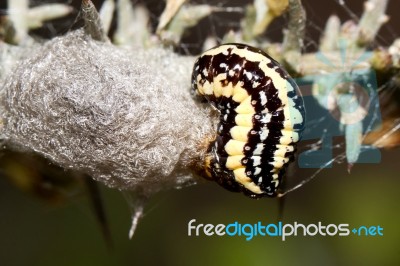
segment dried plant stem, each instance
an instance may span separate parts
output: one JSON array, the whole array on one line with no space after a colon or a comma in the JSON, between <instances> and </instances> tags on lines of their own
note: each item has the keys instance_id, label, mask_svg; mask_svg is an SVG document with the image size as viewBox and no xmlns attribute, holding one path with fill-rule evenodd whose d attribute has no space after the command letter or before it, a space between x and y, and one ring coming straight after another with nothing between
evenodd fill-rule
<instances>
[{"instance_id":1,"label":"dried plant stem","mask_svg":"<svg viewBox=\"0 0 400 266\"><path fill-rule=\"evenodd\" d=\"M99 14L96 9L92 2L89 0L83 0L82 3L82 7L81 9L83 14L83 18L85 22L85 32L91 36L94 40L102 41L104 42L109 40L106 33L105 32L102 25Z\"/></svg>"},{"instance_id":2,"label":"dried plant stem","mask_svg":"<svg viewBox=\"0 0 400 266\"><path fill-rule=\"evenodd\" d=\"M290 67L296 71L298 70L298 64L300 59L301 51L304 45L303 43L304 39L305 32L306 18L306 14L301 2L301 0L290 0L288 8L289 20L287 30L284 31L284 39L282 44L285 62L289 64Z\"/></svg>"}]
</instances>

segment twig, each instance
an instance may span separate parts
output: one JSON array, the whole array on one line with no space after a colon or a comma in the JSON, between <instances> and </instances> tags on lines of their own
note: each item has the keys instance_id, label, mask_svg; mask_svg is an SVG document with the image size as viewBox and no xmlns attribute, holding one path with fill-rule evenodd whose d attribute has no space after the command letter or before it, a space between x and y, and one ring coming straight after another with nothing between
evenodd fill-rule
<instances>
[{"instance_id":1,"label":"twig","mask_svg":"<svg viewBox=\"0 0 400 266\"><path fill-rule=\"evenodd\" d=\"M284 32L283 51L285 52L292 51L296 51L301 52L303 45L304 36L305 32L306 14L304 9L300 0L290 0L289 5L288 12L289 16L288 29Z\"/></svg>"},{"instance_id":2,"label":"twig","mask_svg":"<svg viewBox=\"0 0 400 266\"><path fill-rule=\"evenodd\" d=\"M298 63L300 59L301 51L303 47L304 36L305 34L306 14L301 2L301 0L289 0L289 6L288 11L289 17L288 28L284 31L283 50L285 61L296 71L298 71Z\"/></svg>"},{"instance_id":3,"label":"twig","mask_svg":"<svg viewBox=\"0 0 400 266\"><path fill-rule=\"evenodd\" d=\"M92 2L89 0L83 0L82 2L82 6L81 11L82 9L83 18L85 22L85 32L89 35L95 40L102 41L104 42L109 40L103 28L101 20L99 14L96 9Z\"/></svg>"}]
</instances>

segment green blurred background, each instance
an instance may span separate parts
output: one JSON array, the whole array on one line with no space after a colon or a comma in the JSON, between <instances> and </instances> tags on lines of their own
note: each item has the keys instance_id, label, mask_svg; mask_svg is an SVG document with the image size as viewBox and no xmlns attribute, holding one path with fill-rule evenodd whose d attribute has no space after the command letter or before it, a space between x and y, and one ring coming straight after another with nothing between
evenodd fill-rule
<instances>
[{"instance_id":1,"label":"green blurred background","mask_svg":"<svg viewBox=\"0 0 400 266\"><path fill-rule=\"evenodd\" d=\"M211 182L179 190L173 190L160 193L151 199L145 210L145 216L141 221L132 240L127 239L130 223L130 210L125 199L119 191L101 187L103 197L111 229L114 248L109 249L102 236L100 228L92 212L89 200L85 194L80 194L58 204L50 204L19 190L0 175L0 265L98 265L273 265L400 265L400 195L399 191L400 149L381 150L382 162L378 164L356 164L349 175L345 164L336 165L331 169L325 169L315 179L286 197L283 222L290 223L295 221L305 224L321 222L325 224L347 223L355 227L363 225L384 227L383 236L311 237L289 237L284 243L280 238L257 237L247 242L244 237L188 236L187 231L188 222L194 218L199 223L226 224L236 221L243 223L272 223L277 221L278 203L276 199L251 200L239 194L231 193ZM348 19L349 14L334 1L304 1L309 19L307 47L312 49L328 15L335 13ZM391 1L389 8L392 19L389 25L384 27L378 41L383 45L389 45L398 34L399 17L395 13L399 6L400 1ZM299 169L293 178L295 182L313 174L316 169ZM346 1L349 8L357 15L361 14L363 1ZM212 21L217 27L228 27L228 23L215 15ZM275 23L269 30L279 38L282 26ZM65 32L68 24L58 21L60 32ZM203 35L206 27L196 28L196 34ZM155 12L161 12L163 6L153 5ZM161 1L147 1L149 5ZM159 16L154 13L153 20Z\"/></svg>"},{"instance_id":2,"label":"green blurred background","mask_svg":"<svg viewBox=\"0 0 400 266\"><path fill-rule=\"evenodd\" d=\"M72 201L57 207L50 206L17 190L2 178L0 182L0 265L212 265L322 265L400 265L400 254L399 173L400 150L382 151L382 164L360 164L355 166L350 176L344 164L325 170L313 181L287 196L283 221L287 223L296 221L305 224L321 222L325 224L347 223L351 226L365 226L379 225L384 228L384 236L310 237L290 237L283 243L280 238L257 237L247 242L244 237L187 236L187 224L192 219L197 219L197 223L227 224L232 222L253 223L260 221L264 223L276 222L278 209L277 200L269 199L254 200L224 190L212 182L179 190L175 190L161 193L152 198L132 240L128 240L128 230L130 226L130 212L124 197L117 191L102 187L102 191L111 228L114 245L113 250L108 249L85 196L77 197ZM299 170L296 175L308 175L314 171Z\"/></svg>"}]
</instances>

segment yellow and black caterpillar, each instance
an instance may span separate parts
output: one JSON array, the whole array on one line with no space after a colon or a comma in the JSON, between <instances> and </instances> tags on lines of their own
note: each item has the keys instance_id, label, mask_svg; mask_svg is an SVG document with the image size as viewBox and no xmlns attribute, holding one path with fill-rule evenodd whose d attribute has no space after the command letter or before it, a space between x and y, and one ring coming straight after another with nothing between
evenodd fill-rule
<instances>
[{"instance_id":1,"label":"yellow and black caterpillar","mask_svg":"<svg viewBox=\"0 0 400 266\"><path fill-rule=\"evenodd\" d=\"M220 111L220 121L218 125L216 139L210 142L204 164L204 168L207 178L214 180L227 189L233 191L242 192L248 196L256 198L264 196L275 197L287 165L293 160L296 144L299 140L304 126L305 111L302 97L297 86L293 80L279 64L267 54L259 49L242 44L224 44L207 51L198 58L194 65L192 76L192 90L198 95L204 98Z\"/></svg>"}]
</instances>

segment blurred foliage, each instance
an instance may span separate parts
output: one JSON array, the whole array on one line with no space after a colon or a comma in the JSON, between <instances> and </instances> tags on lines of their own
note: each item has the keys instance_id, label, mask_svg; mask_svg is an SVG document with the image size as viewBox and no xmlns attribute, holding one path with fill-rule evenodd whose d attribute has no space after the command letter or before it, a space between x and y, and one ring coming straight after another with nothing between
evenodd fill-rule
<instances>
[{"instance_id":1,"label":"blurred foliage","mask_svg":"<svg viewBox=\"0 0 400 266\"><path fill-rule=\"evenodd\" d=\"M280 238L257 237L247 242L244 237L187 236L187 223L192 219L197 219L197 223L230 223L236 221L244 223L267 223L276 222L278 209L277 201L272 199L263 199L255 201L221 189L212 182L180 190L165 192L157 195L148 206L144 217L131 241L128 240L127 230L131 224L127 205L120 192L102 187L106 208L109 217L114 245L114 250L109 250L103 240L87 199L77 197L73 202L60 208L53 208L22 193L3 179L0 182L0 258L3 265L87 265L207 265L271 265L296 265L300 264L309 265L396 265L400 262L400 254L398 250L400 238L398 203L400 198L397 159L400 155L400 150L382 151L382 164L357 164L349 176L345 165L336 166L332 169L327 169L312 182L287 196L283 222L290 223L296 221L304 224L320 222L325 224L334 223L348 223L352 226L370 225L379 225L384 228L384 237L349 236L345 237L290 237L283 243ZM303 169L297 172L298 176L311 175L315 170Z\"/></svg>"},{"instance_id":2,"label":"blurred foliage","mask_svg":"<svg viewBox=\"0 0 400 266\"><path fill-rule=\"evenodd\" d=\"M82 188L82 180L78 176L71 172L53 164L48 160L35 154L30 153L13 151L6 149L1 151L0 162L1 175L6 178L15 186L22 191L36 197L51 203L57 204L67 200L81 192Z\"/></svg>"}]
</instances>

